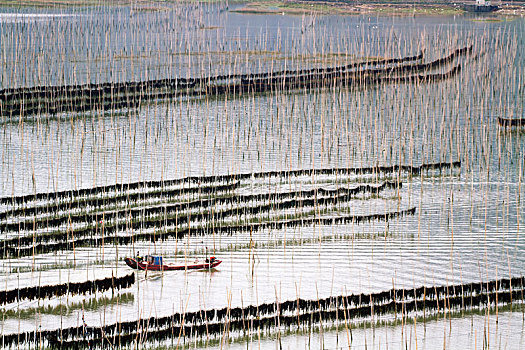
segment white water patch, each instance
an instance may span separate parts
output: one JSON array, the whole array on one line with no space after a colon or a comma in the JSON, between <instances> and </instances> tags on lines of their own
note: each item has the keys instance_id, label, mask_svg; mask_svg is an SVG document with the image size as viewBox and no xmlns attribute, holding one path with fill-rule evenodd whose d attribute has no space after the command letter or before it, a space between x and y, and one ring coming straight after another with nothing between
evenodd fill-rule
<instances>
[{"instance_id":1,"label":"white water patch","mask_svg":"<svg viewBox=\"0 0 525 350\"><path fill-rule=\"evenodd\" d=\"M50 21L56 19L63 19L80 17L81 15L77 14L57 13L0 13L0 23L21 23L39 21Z\"/></svg>"}]
</instances>

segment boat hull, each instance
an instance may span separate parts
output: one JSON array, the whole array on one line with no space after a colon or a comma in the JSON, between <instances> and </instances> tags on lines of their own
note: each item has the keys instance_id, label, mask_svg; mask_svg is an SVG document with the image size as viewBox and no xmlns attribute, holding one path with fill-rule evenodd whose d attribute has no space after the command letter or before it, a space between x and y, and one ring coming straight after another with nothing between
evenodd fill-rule
<instances>
[{"instance_id":1,"label":"boat hull","mask_svg":"<svg viewBox=\"0 0 525 350\"><path fill-rule=\"evenodd\" d=\"M177 265L169 264L157 265L149 264L146 262L140 262L133 258L124 258L125 261L128 266L134 269L140 270L155 271L160 271L195 270L210 269L216 267L223 262L220 260L215 260L210 263L205 263L186 265Z\"/></svg>"}]
</instances>

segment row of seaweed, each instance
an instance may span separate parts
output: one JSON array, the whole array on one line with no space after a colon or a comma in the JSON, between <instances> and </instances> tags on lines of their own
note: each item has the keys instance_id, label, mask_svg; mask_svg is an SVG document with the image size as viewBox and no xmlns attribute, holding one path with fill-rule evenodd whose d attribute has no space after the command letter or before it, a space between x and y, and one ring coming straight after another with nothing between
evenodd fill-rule
<instances>
[{"instance_id":1,"label":"row of seaweed","mask_svg":"<svg viewBox=\"0 0 525 350\"><path fill-rule=\"evenodd\" d=\"M410 74L429 71L450 63L455 59L472 51L472 47L465 47L456 50L447 56L440 58L428 63L424 63L396 66L384 68L369 69L361 71L345 71L342 75L339 71L323 72L321 75L313 73L301 74L296 74L285 76L278 76L272 75L267 77L255 79L254 78L246 79L241 79L240 88L235 89L230 87L231 90L241 91L245 91L247 86L259 86L259 91L267 87L279 87L282 89L293 89L306 86L326 85L326 82L330 82L338 80L355 83L362 82L374 82L386 78L397 78L410 77Z\"/></svg>"},{"instance_id":2,"label":"row of seaweed","mask_svg":"<svg viewBox=\"0 0 525 350\"><path fill-rule=\"evenodd\" d=\"M71 236L81 236L86 234L103 219L105 234L114 233L119 225L119 220L126 220L127 229L134 229L186 224L193 221L214 220L221 220L236 215L255 215L273 210L283 210L293 208L334 205L346 202L360 194L365 193L376 195L387 189L398 189L402 187L402 183L392 182L385 182L379 186L363 185L352 188L325 189L321 188L302 191L295 191L241 195L234 194L226 196L213 197L178 203L116 210L100 211L88 214L84 213L78 214L67 212L59 216L48 217L44 216L23 221L0 223L0 233L6 233L32 231L76 224L84 224L83 228L68 229ZM12 238L10 242L22 245L37 242L47 241L53 238L55 234L39 234L35 237L27 236ZM212 213L209 209L227 205L232 209L217 209ZM245 205L252 202L264 204L253 206ZM198 213L190 213L195 209L199 209Z\"/></svg>"},{"instance_id":3,"label":"row of seaweed","mask_svg":"<svg viewBox=\"0 0 525 350\"><path fill-rule=\"evenodd\" d=\"M129 194L123 192L106 198L74 199L70 202L65 198L59 202L46 205L18 207L7 210L2 214L7 218L9 213L13 214L14 219L0 223L0 233L15 233L16 237L5 239L4 245L18 244L23 245L54 240L65 239L64 227L67 226L68 236L74 237L91 236L103 230L105 235L114 233L125 224L131 229L160 228L169 224L185 224L195 220L221 220L233 215L243 216L276 210L343 203L350 200L359 193L377 194L387 188L398 189L403 184L396 182L386 182L378 186L363 185L353 188L343 187L333 190L319 188L306 191L296 191L247 195L237 195L231 192L240 186L238 181L233 182L226 178L227 185L202 186L206 196L194 200L162 201L154 205L147 200L154 198L157 200L178 194L191 192L196 194L200 191L199 187L165 190L169 195L165 195L162 189L156 189L138 196L134 193ZM384 173L403 170L410 174L417 173L424 169L440 169L460 166L460 162L425 164L418 167L380 167L375 170ZM251 202L265 203L251 208L245 205ZM237 209L219 210L221 205L228 205ZM373 168L360 168L356 173L365 173ZM184 212L199 209L201 213L187 214ZM117 203L112 200L121 200L121 208L117 207ZM18 197L14 201L20 201L29 197ZM208 212L211 207L216 212L212 215ZM253 177L260 177L261 173L255 173ZM21 213L25 216L19 218L15 215ZM51 199L59 196L53 193ZM134 201L140 199L145 203L141 203ZM91 212L85 209L91 205ZM84 209L79 211L74 209Z\"/></svg>"},{"instance_id":4,"label":"row of seaweed","mask_svg":"<svg viewBox=\"0 0 525 350\"><path fill-rule=\"evenodd\" d=\"M389 75L385 73L359 72L359 74L355 73L346 73L340 76L334 74L324 75L322 77L314 76L273 77L265 79L249 80L236 84L210 86L206 87L205 92L199 92L195 95L207 94L205 95L215 95L255 93L261 93L271 91L285 91L303 89L310 89L340 86L357 87L362 85L400 83L424 83L437 82L451 78L461 71L461 67L460 63L445 73L432 73L401 75Z\"/></svg>"},{"instance_id":5,"label":"row of seaweed","mask_svg":"<svg viewBox=\"0 0 525 350\"><path fill-rule=\"evenodd\" d=\"M218 175L198 176L191 176L175 179L159 181L143 181L110 185L74 190L69 190L53 192L47 192L15 196L0 197L0 204L11 205L18 205L38 201L64 199L82 196L91 196L115 191L125 192L147 188L155 188L160 189L168 186L172 186L189 183L198 184L198 188L208 183L229 183L248 179L277 178L306 177L326 175L361 175L378 174L376 175L404 172L410 175L418 175L426 171L458 168L462 165L460 161L449 161L451 162L428 163L422 164L418 166L408 165L402 165L359 167L335 168L314 168L290 170L255 172Z\"/></svg>"},{"instance_id":6,"label":"row of seaweed","mask_svg":"<svg viewBox=\"0 0 525 350\"><path fill-rule=\"evenodd\" d=\"M172 88L178 86L195 85L202 81L206 82L239 79L266 78L269 74L276 75L291 75L315 73L331 72L335 70L340 71L354 69L363 66L395 64L419 60L423 59L423 51L417 55L398 58L371 60L353 63L341 66L325 68L315 68L295 70L284 70L267 73L259 73L237 74L219 75L200 78L186 78L162 79L134 82L112 82L97 84L65 85L59 86L42 86L11 88L0 90L0 101L5 102L10 99L22 99L27 98L34 94L42 94L45 96L51 94L61 95L76 94L80 91L92 92L97 91L103 91L107 93L115 92L116 93L123 92L127 89L139 90L156 89L168 86Z\"/></svg>"},{"instance_id":7,"label":"row of seaweed","mask_svg":"<svg viewBox=\"0 0 525 350\"><path fill-rule=\"evenodd\" d=\"M16 301L31 300L38 300L66 295L89 294L97 292L103 292L109 290L116 290L128 288L135 283L135 273L119 277L112 276L103 279L91 280L75 283L67 283L55 285L34 286L0 291L0 305L12 303Z\"/></svg>"},{"instance_id":8,"label":"row of seaweed","mask_svg":"<svg viewBox=\"0 0 525 350\"><path fill-rule=\"evenodd\" d=\"M32 223L47 222L50 216L54 220L59 220L64 217L71 217L72 213L77 211L76 217L82 214L87 214L90 207L93 211L92 215L96 216L98 212L102 218L102 212L111 213L111 210L118 210L119 206L128 208L140 202L148 203L148 205L154 205L154 203L164 204L176 201L181 202L185 200L182 196L195 195L204 200L213 196L229 196L239 185L239 181L227 184L193 187L175 188L177 189L167 188L155 189L145 192L119 192L108 196L84 197L62 197L59 201L41 203L43 204L24 206L26 205L14 206L6 211L0 213L0 220L5 220L11 218L32 217L25 225ZM8 231L13 229L18 230L14 225L24 225L23 220L15 222L13 220L9 223L0 223L0 232ZM75 223L75 215L71 218ZM37 220L35 216L41 216Z\"/></svg>"},{"instance_id":9,"label":"row of seaweed","mask_svg":"<svg viewBox=\"0 0 525 350\"><path fill-rule=\"evenodd\" d=\"M92 312L96 312L102 307L123 305L124 304L132 304L135 300L135 294L130 291L118 293L111 293L111 295L93 295L89 297L83 298L78 301L67 300L67 302L60 303L29 303L35 306L22 307L18 305L13 305L10 307L0 308L0 316L4 322L10 319L30 320L35 318L36 315L40 316L45 315L55 315L70 316L81 311Z\"/></svg>"},{"instance_id":10,"label":"row of seaweed","mask_svg":"<svg viewBox=\"0 0 525 350\"><path fill-rule=\"evenodd\" d=\"M473 296L467 299L449 298L433 302L419 301L402 302L394 301L387 305L382 305L349 309L312 312L297 315L271 316L246 320L228 321L224 323L216 323L189 325L174 325L161 329L147 329L134 333L127 333L110 336L104 334L94 338L86 331L86 335L70 341L51 335L47 340L50 347L63 349L123 346L134 344L140 347L146 343L159 342L169 339L175 340L181 337L191 339L209 337L217 338L227 336L236 332L246 335L257 333L260 329L267 333L283 329L299 329L321 324L328 321L340 324L356 319L361 320L384 315L391 315L396 310L402 310L404 315L424 310L430 313L449 312L456 309L471 310L475 308L486 308L496 305L509 305L512 301L523 300L523 289L510 291Z\"/></svg>"},{"instance_id":11,"label":"row of seaweed","mask_svg":"<svg viewBox=\"0 0 525 350\"><path fill-rule=\"evenodd\" d=\"M126 202L121 208L110 207L89 212L61 211L30 219L0 223L2 232L9 236L0 241L0 258L28 256L74 249L80 247L100 247L106 244L131 244L138 240L154 241L172 238L180 238L188 235L225 234L243 233L261 230L276 230L306 226L341 224L358 224L375 220L387 220L396 216L413 215L416 209L380 214L358 215L340 215L337 208L344 207L359 194L366 193L375 196L385 189L400 189L403 183L397 181L391 182L387 181L378 186L362 185L352 188L343 187L334 189L315 188L301 191L275 192L241 195L230 193L176 202L155 204ZM451 168L460 166L460 162L425 164L419 166L400 166L319 170L320 174L347 173L368 173L377 174L403 171L409 174L420 173L424 170ZM278 176L279 172L252 173L220 178L226 184L208 188L228 191L236 189L240 180L246 176L256 178ZM310 171L299 170L279 174L286 176L294 173L303 175ZM125 198L126 194L120 192L119 197ZM153 191L162 197L162 191ZM285 214L293 209L293 213ZM206 179L200 183L207 183Z\"/></svg>"},{"instance_id":12,"label":"row of seaweed","mask_svg":"<svg viewBox=\"0 0 525 350\"><path fill-rule=\"evenodd\" d=\"M253 79L283 76L296 76L308 74L318 74L349 71L349 70L365 66L373 66L395 64L419 60L423 59L423 52L416 56L410 56L399 58L366 61L348 64L342 66L293 70L285 70L272 72L239 74L234 74L211 76L199 78L184 78L162 79L134 82L119 82L95 84L70 85L54 86L38 86L26 88L11 88L0 90L0 102L6 104L15 101L26 101L38 99L59 100L66 98L84 98L96 95L100 96L106 94L111 96L124 94L125 95L133 94L138 95L147 91L165 89L172 91L180 90L214 82Z\"/></svg>"},{"instance_id":13,"label":"row of seaweed","mask_svg":"<svg viewBox=\"0 0 525 350\"><path fill-rule=\"evenodd\" d=\"M14 216L30 214L37 214L50 206L57 211L77 209L91 206L112 205L122 201L129 201L157 199L160 197L168 199L188 195L207 195L233 191L239 186L239 181L228 181L218 184L206 184L195 186L191 186L176 188L171 188L176 185L168 181L163 184L155 187L151 184L141 186L142 183L137 183L113 185L79 190L72 190L8 197L4 197L0 198L1 204L10 205L14 207L9 211L0 212L0 219L4 219L9 216ZM29 209L36 208L33 212ZM19 210L16 206L22 206Z\"/></svg>"},{"instance_id":14,"label":"row of seaweed","mask_svg":"<svg viewBox=\"0 0 525 350\"><path fill-rule=\"evenodd\" d=\"M86 325L74 327L2 335L3 346L8 346L45 341L52 347L68 348L94 346L127 345L143 338L149 341L160 341L168 338L221 336L227 332L241 332L248 333L262 329L280 329L284 327L298 327L330 321L341 323L357 319L365 320L371 317L392 314L405 316L415 312L439 312L455 310L462 310L515 303L523 305L525 277L516 278L452 285L435 286L403 289L393 289L377 293L369 293L335 296L314 300L298 299L243 307L215 309L173 314L165 317L154 317L94 327Z\"/></svg>"},{"instance_id":15,"label":"row of seaweed","mask_svg":"<svg viewBox=\"0 0 525 350\"><path fill-rule=\"evenodd\" d=\"M525 118L508 118L498 117L498 124L502 127L508 128L515 127L519 128L525 126Z\"/></svg>"},{"instance_id":16,"label":"row of seaweed","mask_svg":"<svg viewBox=\"0 0 525 350\"><path fill-rule=\"evenodd\" d=\"M8 245L17 245L21 247L27 245L31 245L38 243L56 241L65 241L69 238L76 238L89 236L91 237L103 234L107 236L116 235L124 227L128 230L136 231L141 230L154 229L158 232L162 232L163 228L168 227L196 225L199 222L212 222L216 227L219 226L228 219L233 219L244 217L246 222L250 219L246 216L252 216L288 209L304 209L305 207L322 208L330 204L334 204L342 203L353 198L353 196L345 195L334 197L326 197L292 200L285 201L254 206L238 207L228 209L191 213L177 212L173 215L163 214L165 215L145 216L122 222L105 223L94 228L90 226L72 229L68 228L50 233L44 233L14 237L9 239L2 240L1 243ZM49 220L49 226L53 223ZM301 221L307 222L306 218Z\"/></svg>"},{"instance_id":17,"label":"row of seaweed","mask_svg":"<svg viewBox=\"0 0 525 350\"><path fill-rule=\"evenodd\" d=\"M103 96L99 98L92 97L88 99L61 102L59 101L36 101L13 106L0 106L0 116L19 119L33 115L54 114L73 112L77 113L100 112L125 109L135 109L155 101L167 100L174 97L186 96L199 98L205 96L234 95L250 93L261 93L269 91L288 91L300 89L326 88L339 85L355 87L374 84L413 83L430 83L452 78L462 69L459 64L445 73L428 73L403 76L379 76L348 74L343 77L319 77L306 80L302 77L273 78L271 84L251 82L235 84L206 86L202 89L189 92L161 92L157 91L151 94L127 96Z\"/></svg>"},{"instance_id":18,"label":"row of seaweed","mask_svg":"<svg viewBox=\"0 0 525 350\"><path fill-rule=\"evenodd\" d=\"M22 246L14 244L6 244L5 241L0 242L0 258L31 256L38 254L43 254L83 247L100 247L108 244L123 245L128 245L138 241L149 241L154 242L171 238L181 238L189 235L202 236L209 234L229 234L251 232L266 230L281 230L285 228L289 228L320 225L351 224L359 224L374 221L387 221L399 217L415 214L416 208L414 207L409 209L384 213L385 214L351 215L324 217L311 217L276 221L272 220L263 222L238 224L208 225L201 226L165 228L159 231L135 233L123 236L109 234L95 237L75 239L70 239L71 233L67 232L61 233L63 240L55 243L45 244L41 243L28 246Z\"/></svg>"},{"instance_id":19,"label":"row of seaweed","mask_svg":"<svg viewBox=\"0 0 525 350\"><path fill-rule=\"evenodd\" d=\"M327 87L342 83L356 85L375 83L379 81L386 83L390 81L410 80L415 77L410 75L423 71L422 81L440 80L452 74L430 74L429 71L451 63L456 59L472 51L472 47L465 47L453 51L451 54L428 63L421 63L357 70L352 70L337 68L325 68L306 73L299 71L294 71L289 74L281 75L270 72L261 77L253 77L247 76L217 84L218 79L210 78L197 79L187 84L169 84L159 87L154 87L146 82L146 86L140 83L131 83L118 89L87 89L73 90L66 94L36 92L28 93L3 94L3 99L0 103L0 115L7 116L24 116L45 113L54 114L64 112L84 112L90 110L111 110L125 108L133 108L150 101L160 100L178 96L203 96L261 92L273 90L286 91L301 88L316 88ZM456 72L460 66L456 66L452 72Z\"/></svg>"},{"instance_id":20,"label":"row of seaweed","mask_svg":"<svg viewBox=\"0 0 525 350\"><path fill-rule=\"evenodd\" d=\"M396 77L382 77L372 80L378 84L391 84L398 83L396 84L407 83L423 83L438 82L444 80L449 79L457 75L461 70L462 66L459 64L450 70L444 73L426 74L421 74L408 76Z\"/></svg>"}]
</instances>

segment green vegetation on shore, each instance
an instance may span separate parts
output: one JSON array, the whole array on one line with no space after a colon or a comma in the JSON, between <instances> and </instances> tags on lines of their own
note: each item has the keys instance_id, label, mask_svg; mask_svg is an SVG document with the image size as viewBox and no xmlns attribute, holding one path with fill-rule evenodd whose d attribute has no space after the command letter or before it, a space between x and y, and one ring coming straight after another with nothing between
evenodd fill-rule
<instances>
[{"instance_id":1,"label":"green vegetation on shore","mask_svg":"<svg viewBox=\"0 0 525 350\"><path fill-rule=\"evenodd\" d=\"M302 14L306 13L321 14L338 14L342 15L363 14L415 15L451 15L462 13L462 10L454 6L441 4L437 5L424 2L417 5L413 3L381 1L370 3L357 4L348 2L329 3L312 0L301 1L277 0L265 0L254 2L234 0L228 3L246 3L244 7L233 10L233 12L256 14ZM98 0L0 0L0 7L68 7L91 6L132 6L138 10L161 10L166 8L158 7L170 3L177 3L220 2L220 0Z\"/></svg>"},{"instance_id":2,"label":"green vegetation on shore","mask_svg":"<svg viewBox=\"0 0 525 350\"><path fill-rule=\"evenodd\" d=\"M0 0L0 7L37 7L46 8L61 7L59 8L68 7L99 6L131 6L135 7L139 10L162 10L163 8L158 6L168 3L181 2L183 1L163 0L85 0ZM193 2L201 2L199 1L190 1Z\"/></svg>"},{"instance_id":3,"label":"green vegetation on shore","mask_svg":"<svg viewBox=\"0 0 525 350\"><path fill-rule=\"evenodd\" d=\"M234 12L252 14L302 14L306 13L317 14L339 14L343 15L362 14L397 15L405 16L422 15L454 15L463 13L463 10L452 5L438 4L431 4L424 2L420 4L406 3L401 2L393 4L386 1L371 3L364 3L360 4L354 3L328 3L313 1L266 1L262 1L252 2L241 8L232 10Z\"/></svg>"},{"instance_id":4,"label":"green vegetation on shore","mask_svg":"<svg viewBox=\"0 0 525 350\"><path fill-rule=\"evenodd\" d=\"M434 3L430 1L390 1L382 0L358 3L354 2L327 2L312 0L263 0L250 2L245 0L229 0L228 4L244 4L244 6L230 10L237 13L252 14L300 15L305 14L330 15L368 15L411 16L425 15L430 16L449 16L463 14L464 12L462 8L453 3ZM28 7L51 8L78 7L105 6L132 6L135 11L158 11L169 10L168 4L181 3L218 3L226 0L99 0L0 0L0 7ZM525 6L506 4L497 13L505 15L523 15L525 11Z\"/></svg>"}]
</instances>

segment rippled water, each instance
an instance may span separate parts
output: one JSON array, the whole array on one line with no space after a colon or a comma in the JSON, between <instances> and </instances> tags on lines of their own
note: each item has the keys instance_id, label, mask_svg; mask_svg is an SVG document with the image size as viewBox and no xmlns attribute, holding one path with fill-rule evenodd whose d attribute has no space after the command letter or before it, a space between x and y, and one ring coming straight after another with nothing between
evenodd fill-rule
<instances>
[{"instance_id":1,"label":"rippled water","mask_svg":"<svg viewBox=\"0 0 525 350\"><path fill-rule=\"evenodd\" d=\"M404 187L373 200L351 200L350 213L382 213L416 207L416 214L384 222L291 228L253 233L256 249L250 250L248 233L185 238L157 243L138 242L133 246L90 248L5 261L1 267L0 285L2 289L77 281L129 273L121 258L137 251L162 254L174 262L175 251L186 251L189 260L203 257L205 246L224 261L214 272L137 273L138 283L129 290L135 296L130 302L85 312L86 323L93 325L228 305L229 297L233 306L285 300L377 291L400 287L453 284L522 275L525 267L524 208L525 133L521 130L504 130L498 127L496 117L524 117L523 67L525 48L520 32L525 26L523 19L499 23L472 22L469 17L405 18L249 16L228 13L212 6L193 20L197 22L186 34L186 39L168 35L201 8L185 7L155 15L142 13L129 17L129 10L120 8L104 13L79 11L82 16L20 26L20 22L0 21L3 63L1 86L33 85L38 75L43 83L54 83L55 71L65 70L64 82L139 79L161 76L194 75L208 70L207 60L191 59L188 65L165 49L199 51L199 43L238 45L245 51L260 50L264 37L265 49L291 55L299 48L309 54L323 47L318 33L334 38L330 51L338 47L361 56L404 56L425 48L429 60L468 43L482 56L469 60L457 77L440 83L376 86L355 90L338 88L314 92L152 103L136 110L48 117L44 114L28 120L4 120L0 130L1 157L0 196L7 196L153 179L170 179L188 176L305 168L341 167L462 161L461 170L400 179ZM417 324L418 348L447 348L478 347L485 316L471 316L447 321ZM38 73L39 63L15 74L5 64L17 54L42 51L37 30L58 31L74 27L72 31L53 38L59 42L73 36L72 45L52 46L35 57L44 62L59 54L63 61ZM4 333L80 324L80 310L64 316L42 314L29 319L0 320L0 328ZM355 330L353 346L361 348L365 340L373 348L397 347L403 343L401 326ZM502 314L493 344L516 349L523 345L523 324L520 311ZM326 348L346 347L346 334L329 331L322 335L293 335L282 338L284 348L308 347L323 341ZM89 297L77 297L9 305L11 309L79 302ZM239 68L265 71L270 61L250 52ZM103 46L99 30L84 39L90 44L82 46L83 26L90 27L108 26L109 46ZM33 39L25 49L12 48L14 34ZM141 29L153 17L152 28L130 39L126 25ZM268 184L268 191L302 188L300 183ZM114 59L125 48L132 47L139 59ZM275 339L264 338L260 347L275 347ZM211 27L217 22L220 29L199 31L200 26ZM327 180L320 176L311 178L315 184ZM398 51L392 47L396 39L402 44ZM97 61L102 52L112 58ZM510 342L511 334L519 334L519 340ZM423 337L425 331L440 338ZM229 347L247 346L244 342ZM252 339L250 347L260 344Z\"/></svg>"},{"instance_id":2,"label":"rippled water","mask_svg":"<svg viewBox=\"0 0 525 350\"><path fill-rule=\"evenodd\" d=\"M523 315L519 312L499 313L497 318L493 313L489 316L483 315L465 315L461 317L442 318L424 323L413 323L411 319L403 325L372 327L353 329L351 335L343 328L337 331L329 330L309 334L291 335L283 335L280 342L274 338L259 340L255 337L248 340L243 339L233 344L216 346L215 348L242 349L247 348L245 341L249 341L249 348L271 348L275 347L281 349L348 349L350 344L351 349L396 349L400 348L411 349L461 349L472 348L477 349L486 347L497 349L521 349L525 344L525 335L523 331Z\"/></svg>"}]
</instances>

